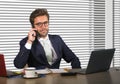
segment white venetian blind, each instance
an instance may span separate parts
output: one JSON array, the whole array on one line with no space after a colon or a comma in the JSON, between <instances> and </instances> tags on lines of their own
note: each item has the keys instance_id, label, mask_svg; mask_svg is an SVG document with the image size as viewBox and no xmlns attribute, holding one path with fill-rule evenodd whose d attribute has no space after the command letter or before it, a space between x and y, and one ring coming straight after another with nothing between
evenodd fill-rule
<instances>
[{"instance_id":1,"label":"white venetian blind","mask_svg":"<svg viewBox=\"0 0 120 84\"><path fill-rule=\"evenodd\" d=\"M4 1L0 1L0 53L2 53L5 55L5 59L7 68L13 70L17 70L14 66L13 61L19 50L19 41L27 35L27 33L31 27L31 26L29 22L29 16L32 11L36 8L47 8L50 15L50 24L49 26L50 30L49 34L56 34L61 36L65 42L79 58L81 62L81 67L86 67L88 62L91 51L95 49L101 49L105 48L105 1L103 0L95 0L97 1L91 0L66 0L68 1L61 0L55 1L57 0L46 0L48 1L42 0L37 0L31 1L27 0L23 1L6 1L2 0ZM64 67L70 67L70 64L66 63L63 59L61 65L62 69Z\"/></svg>"},{"instance_id":2,"label":"white venetian blind","mask_svg":"<svg viewBox=\"0 0 120 84\"><path fill-rule=\"evenodd\" d=\"M116 48L116 52L114 58L114 66L116 67L120 67L120 0L114 0L114 4L113 2L114 6L114 15L113 13L114 17L114 21L113 23L114 29L114 47Z\"/></svg>"}]
</instances>

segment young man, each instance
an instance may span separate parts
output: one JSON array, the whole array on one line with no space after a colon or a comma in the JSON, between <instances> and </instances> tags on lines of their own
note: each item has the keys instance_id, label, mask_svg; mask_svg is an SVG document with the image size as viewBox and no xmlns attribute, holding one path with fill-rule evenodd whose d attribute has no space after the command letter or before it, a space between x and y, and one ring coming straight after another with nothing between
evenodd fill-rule
<instances>
[{"instance_id":1,"label":"young man","mask_svg":"<svg viewBox=\"0 0 120 84\"><path fill-rule=\"evenodd\" d=\"M47 11L47 9L36 9L31 13L30 18L30 22L32 26L32 27L28 33L28 36L21 40L20 43L20 50L15 59L14 58L14 63L15 67L20 68L24 68L26 64L30 67L36 67L36 69L42 69L47 68L58 69L60 65L61 59L62 57L66 62L71 63L72 68L81 68L80 62L76 55L72 52L64 42L59 35L50 35L48 34L49 30L49 15Z\"/></svg>"}]
</instances>

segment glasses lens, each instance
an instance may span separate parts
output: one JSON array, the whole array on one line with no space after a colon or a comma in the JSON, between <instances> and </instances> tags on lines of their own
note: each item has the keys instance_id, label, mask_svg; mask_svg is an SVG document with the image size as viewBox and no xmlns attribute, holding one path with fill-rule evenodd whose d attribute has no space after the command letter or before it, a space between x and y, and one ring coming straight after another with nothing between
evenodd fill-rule
<instances>
[{"instance_id":1,"label":"glasses lens","mask_svg":"<svg viewBox=\"0 0 120 84\"><path fill-rule=\"evenodd\" d=\"M48 21L46 21L42 23L43 22L41 22L34 24L38 26L41 27L42 27L44 23L44 26L48 26Z\"/></svg>"}]
</instances>

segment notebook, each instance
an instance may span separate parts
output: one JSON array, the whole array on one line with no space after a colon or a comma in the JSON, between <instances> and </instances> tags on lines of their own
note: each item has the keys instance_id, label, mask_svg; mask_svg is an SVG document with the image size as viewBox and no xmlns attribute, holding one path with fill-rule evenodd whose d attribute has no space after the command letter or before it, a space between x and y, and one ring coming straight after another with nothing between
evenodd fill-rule
<instances>
[{"instance_id":1,"label":"notebook","mask_svg":"<svg viewBox=\"0 0 120 84\"><path fill-rule=\"evenodd\" d=\"M109 70L113 56L114 56L115 48L111 48L113 49L104 49L93 51L91 53L87 68L85 69L72 69L68 72L73 73L88 74L99 72L101 72Z\"/></svg>"},{"instance_id":2,"label":"notebook","mask_svg":"<svg viewBox=\"0 0 120 84\"><path fill-rule=\"evenodd\" d=\"M18 75L20 75L16 73L11 71L7 70L5 64L4 55L2 54L0 54L0 76L5 77L10 77Z\"/></svg>"}]
</instances>

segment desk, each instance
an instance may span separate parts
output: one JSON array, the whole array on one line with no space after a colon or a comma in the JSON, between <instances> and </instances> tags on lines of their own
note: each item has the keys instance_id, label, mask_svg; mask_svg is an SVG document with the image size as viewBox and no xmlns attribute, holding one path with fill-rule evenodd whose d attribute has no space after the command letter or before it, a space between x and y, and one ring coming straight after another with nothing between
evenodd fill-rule
<instances>
[{"instance_id":1,"label":"desk","mask_svg":"<svg viewBox=\"0 0 120 84\"><path fill-rule=\"evenodd\" d=\"M110 69L109 71L105 72L101 72L92 74L84 75L77 74L76 76L62 76L59 74L49 74L44 77L40 78L32 79L16 78L10 78L0 77L0 84L120 84L120 71L116 71L116 69Z\"/></svg>"}]
</instances>

